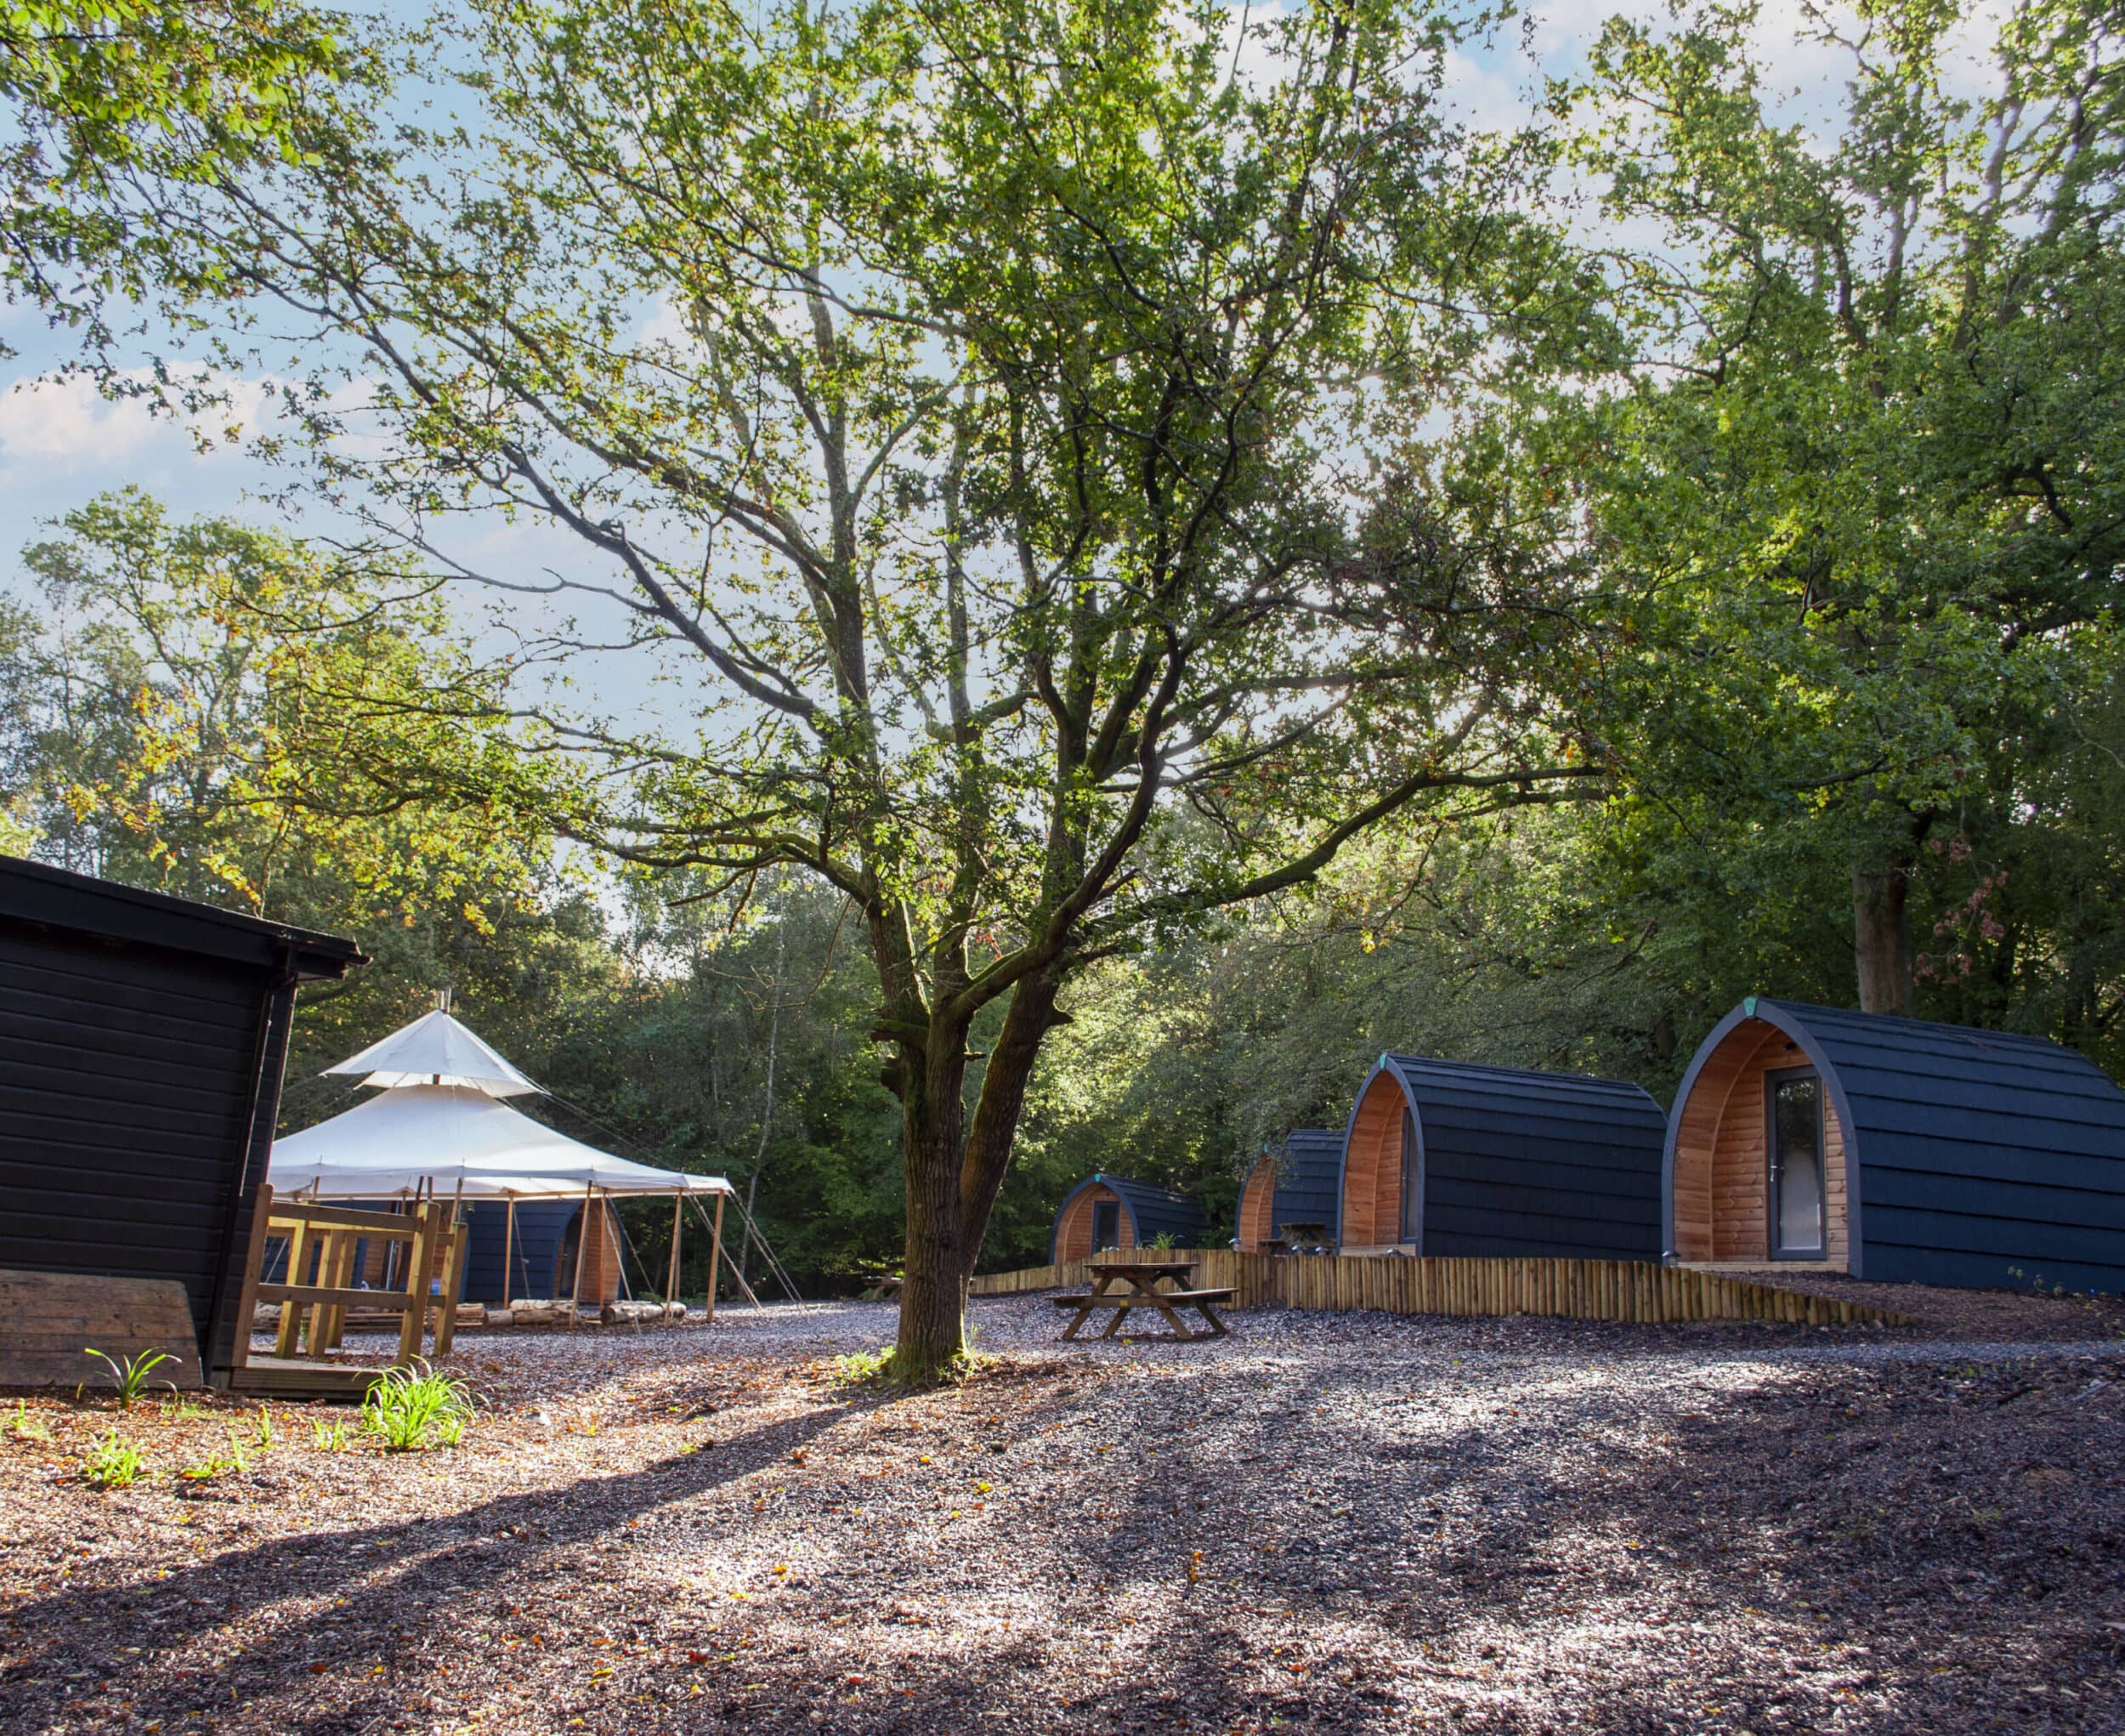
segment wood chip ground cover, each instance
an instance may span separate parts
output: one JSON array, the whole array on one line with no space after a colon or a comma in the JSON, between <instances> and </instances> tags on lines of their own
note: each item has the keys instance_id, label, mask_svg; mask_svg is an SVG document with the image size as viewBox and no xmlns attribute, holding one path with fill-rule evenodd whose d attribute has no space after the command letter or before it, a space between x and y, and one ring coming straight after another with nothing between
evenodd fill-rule
<instances>
[{"instance_id":1,"label":"wood chip ground cover","mask_svg":"<svg viewBox=\"0 0 2125 1736\"><path fill-rule=\"evenodd\" d=\"M1053 1309L1039 1296L976 1305L992 1369L960 1389L914 1397L837 1386L830 1359L889 1337L891 1309L860 1304L728 1315L714 1327L463 1338L455 1367L479 1387L484 1408L462 1449L399 1456L317 1446L311 1423L350 1418L344 1408L274 1406L275 1444L210 1480L178 1476L255 1432L257 1408L216 1401L190 1417L31 1398L31 1438L0 1423L0 1727L8 1732L546 1733L1252 1730L2100 1732L2125 1730L2125 1367L2113 1316L2022 1308L2018 1338L1251 1313L1215 1345L1057 1347ZM152 1480L99 1493L75 1474L92 1437L114 1426L148 1452Z\"/></svg>"}]
</instances>

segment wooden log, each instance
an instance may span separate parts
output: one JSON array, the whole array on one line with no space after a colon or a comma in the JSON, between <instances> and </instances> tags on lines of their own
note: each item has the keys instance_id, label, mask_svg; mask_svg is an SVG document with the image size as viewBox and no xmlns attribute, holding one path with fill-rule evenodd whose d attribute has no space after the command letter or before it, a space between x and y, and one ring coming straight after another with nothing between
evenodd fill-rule
<instances>
[{"instance_id":1,"label":"wooden log","mask_svg":"<svg viewBox=\"0 0 2125 1736\"><path fill-rule=\"evenodd\" d=\"M397 1358L400 1364L409 1364L420 1354L426 1333L430 1279L438 1227L436 1221L437 1209L433 1201L424 1201L414 1208L415 1229L406 1269L405 1295L406 1298Z\"/></svg>"},{"instance_id":2,"label":"wooden log","mask_svg":"<svg viewBox=\"0 0 2125 1736\"><path fill-rule=\"evenodd\" d=\"M248 1364L258 1291L275 1191L269 1183L261 1183L254 1192L252 1218L233 1337L231 1369L241 1369ZM206 1371L207 1377L221 1384L221 1372Z\"/></svg>"},{"instance_id":3,"label":"wooden log","mask_svg":"<svg viewBox=\"0 0 2125 1736\"><path fill-rule=\"evenodd\" d=\"M401 1212L379 1213L330 1203L298 1204L284 1201L271 1205L270 1216L275 1234L300 1224L352 1228L366 1237L403 1241L410 1240L415 1232L411 1221Z\"/></svg>"},{"instance_id":4,"label":"wooden log","mask_svg":"<svg viewBox=\"0 0 2125 1736\"><path fill-rule=\"evenodd\" d=\"M719 1263L722 1255L723 1216L726 1195L719 1192L717 1195L712 1230L711 1271L706 1302L706 1314L708 1324L712 1325L714 1321L719 1278Z\"/></svg>"}]
</instances>

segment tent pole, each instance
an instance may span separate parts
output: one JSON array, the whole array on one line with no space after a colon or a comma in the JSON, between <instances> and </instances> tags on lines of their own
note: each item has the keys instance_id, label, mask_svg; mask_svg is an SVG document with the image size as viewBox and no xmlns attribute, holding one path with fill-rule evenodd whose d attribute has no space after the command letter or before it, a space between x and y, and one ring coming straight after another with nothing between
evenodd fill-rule
<instances>
[{"instance_id":1,"label":"tent pole","mask_svg":"<svg viewBox=\"0 0 2125 1736\"><path fill-rule=\"evenodd\" d=\"M720 1281L720 1263L722 1257L722 1235L725 1195L719 1191L717 1195L712 1235L711 1271L706 1302L707 1323L712 1325L714 1321L717 1294Z\"/></svg>"},{"instance_id":2,"label":"tent pole","mask_svg":"<svg viewBox=\"0 0 2125 1736\"><path fill-rule=\"evenodd\" d=\"M674 1214L672 1228L672 1242L665 1300L667 1306L677 1298L680 1269L681 1234L684 1194L674 1195Z\"/></svg>"},{"instance_id":3,"label":"tent pole","mask_svg":"<svg viewBox=\"0 0 2125 1736\"><path fill-rule=\"evenodd\" d=\"M575 1272L570 1325L572 1330L578 1323L583 1273L587 1258L592 1227L591 1215L595 1185L594 1182L586 1182L579 1236L577 1264Z\"/></svg>"},{"instance_id":4,"label":"tent pole","mask_svg":"<svg viewBox=\"0 0 2125 1736\"><path fill-rule=\"evenodd\" d=\"M512 1286L513 1268L512 1262L516 1202L513 1193L507 1197L504 1257L502 1263L502 1293L500 1307L506 1311L510 1306L509 1291Z\"/></svg>"}]
</instances>

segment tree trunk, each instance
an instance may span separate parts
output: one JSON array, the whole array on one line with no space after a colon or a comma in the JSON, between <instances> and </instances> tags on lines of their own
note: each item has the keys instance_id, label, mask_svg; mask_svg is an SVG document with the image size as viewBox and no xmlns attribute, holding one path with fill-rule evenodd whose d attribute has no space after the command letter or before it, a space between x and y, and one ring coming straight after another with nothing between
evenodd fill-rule
<instances>
[{"instance_id":1,"label":"tree trunk","mask_svg":"<svg viewBox=\"0 0 2125 1736\"><path fill-rule=\"evenodd\" d=\"M1855 948L1860 1006L1863 1012L1914 1018L1916 1011L1913 956L1907 903L1912 859L1907 856L1884 869L1856 870L1852 873Z\"/></svg>"},{"instance_id":2,"label":"tree trunk","mask_svg":"<svg viewBox=\"0 0 2125 1736\"><path fill-rule=\"evenodd\" d=\"M937 1380L964 1353L966 1277L965 1216L960 1186L960 1145L964 1121L963 1088L966 1057L964 1030L941 1032L933 1029L926 1046L903 1045L901 1065L907 1223L898 1330L892 1364L897 1378L918 1382Z\"/></svg>"},{"instance_id":3,"label":"tree trunk","mask_svg":"<svg viewBox=\"0 0 2125 1736\"><path fill-rule=\"evenodd\" d=\"M970 1277L979 1257L989 1218L1010 1161L1030 1078L1046 1034L1068 1018L1055 1009L1061 984L1045 972L1023 980L1014 990L984 1075L961 1166L960 1185L964 1212L964 1276Z\"/></svg>"}]
</instances>

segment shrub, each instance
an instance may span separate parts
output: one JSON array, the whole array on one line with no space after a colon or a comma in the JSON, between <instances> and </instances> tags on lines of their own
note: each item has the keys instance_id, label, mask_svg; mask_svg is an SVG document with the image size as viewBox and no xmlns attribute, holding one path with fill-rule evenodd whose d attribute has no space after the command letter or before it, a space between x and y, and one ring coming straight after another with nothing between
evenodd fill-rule
<instances>
[{"instance_id":1,"label":"shrub","mask_svg":"<svg viewBox=\"0 0 2125 1736\"><path fill-rule=\"evenodd\" d=\"M473 1407L462 1383L435 1373L425 1361L416 1359L413 1368L388 1370L371 1384L360 1412L364 1430L380 1438L387 1451L417 1450L432 1444L453 1446L461 1443Z\"/></svg>"}]
</instances>

